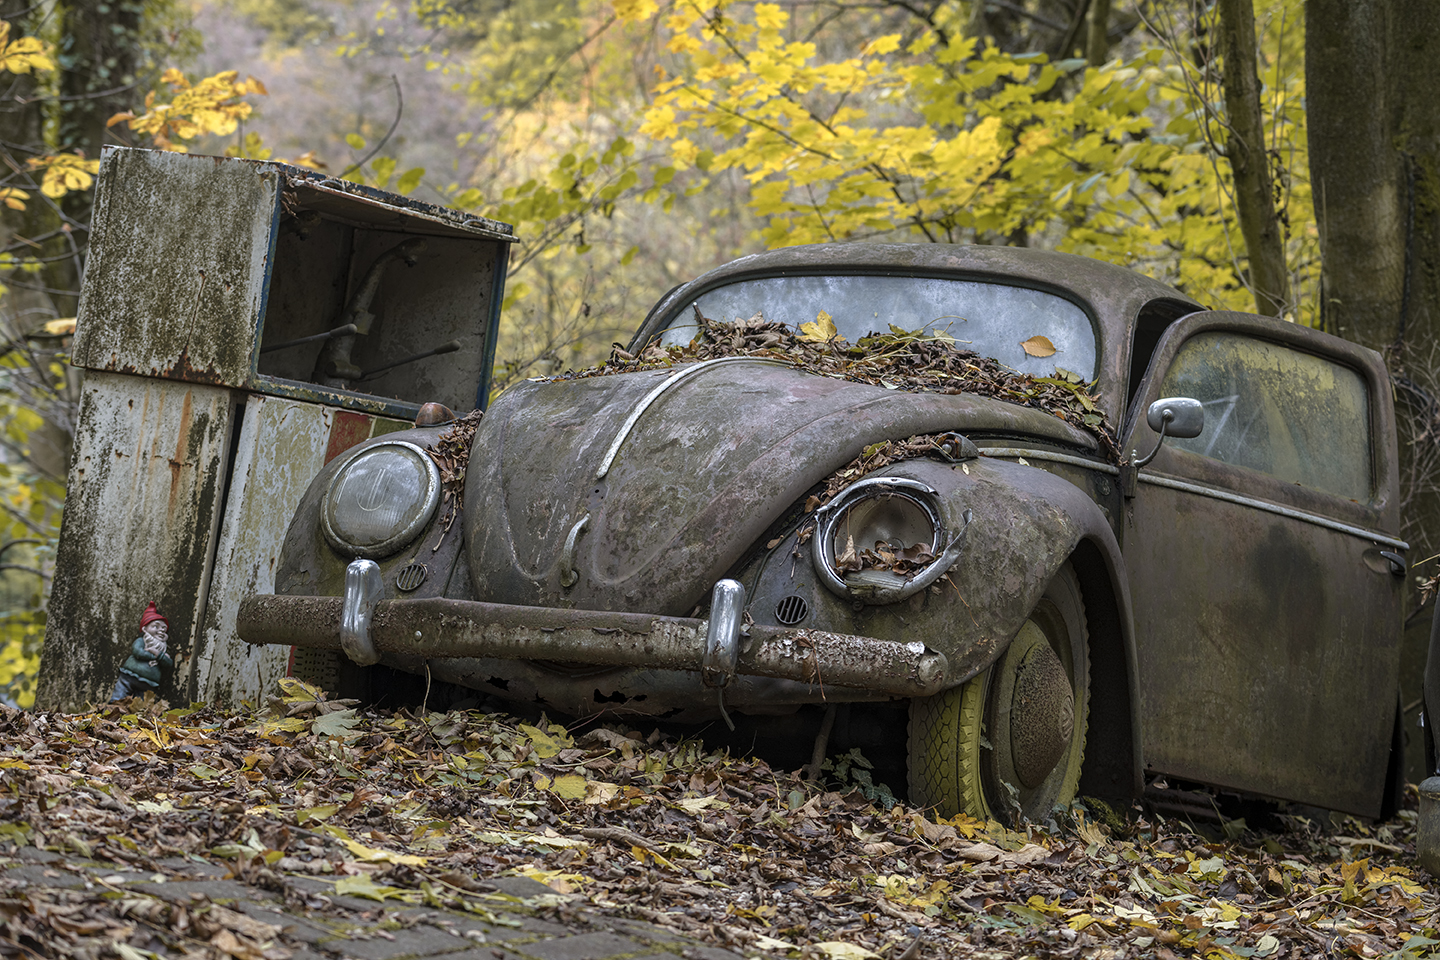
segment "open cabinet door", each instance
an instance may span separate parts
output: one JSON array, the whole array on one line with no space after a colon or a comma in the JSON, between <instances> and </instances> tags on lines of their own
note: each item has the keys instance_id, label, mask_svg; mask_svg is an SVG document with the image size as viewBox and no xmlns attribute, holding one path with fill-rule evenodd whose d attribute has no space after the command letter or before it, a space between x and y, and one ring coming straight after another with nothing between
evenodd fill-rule
<instances>
[{"instance_id":1,"label":"open cabinet door","mask_svg":"<svg viewBox=\"0 0 1440 960\"><path fill-rule=\"evenodd\" d=\"M1205 407L1205 430L1195 439L1168 438L1131 487L1123 527L1123 549L1131 580L1140 668L1144 756L1154 772L1369 816L1379 813L1394 721L1398 675L1405 544L1398 540L1394 423L1387 374L1374 352L1302 327L1239 314L1200 312L1175 323L1162 338L1127 419L1123 449L1148 453L1160 438L1145 422L1147 405L1162 397L1191 397Z\"/></svg>"}]
</instances>

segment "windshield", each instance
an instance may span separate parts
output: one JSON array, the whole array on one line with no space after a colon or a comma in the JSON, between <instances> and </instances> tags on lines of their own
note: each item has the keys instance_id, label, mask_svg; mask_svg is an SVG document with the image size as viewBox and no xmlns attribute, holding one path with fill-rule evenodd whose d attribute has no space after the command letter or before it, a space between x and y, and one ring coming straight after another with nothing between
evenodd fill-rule
<instances>
[{"instance_id":1,"label":"windshield","mask_svg":"<svg viewBox=\"0 0 1440 960\"><path fill-rule=\"evenodd\" d=\"M1022 373L1048 377L1058 367L1095 379L1095 337L1089 318L1079 306L1059 296L1028 288L966 280L866 275L774 276L744 280L705 292L695 302L704 318L728 322L761 314L766 319L795 327L814 320L821 311L830 315L840 335L852 343L871 332L888 332L890 325L906 330L941 331L955 338L965 348L995 359ZM684 345L697 334L694 312L687 304L661 334L662 345Z\"/></svg>"}]
</instances>

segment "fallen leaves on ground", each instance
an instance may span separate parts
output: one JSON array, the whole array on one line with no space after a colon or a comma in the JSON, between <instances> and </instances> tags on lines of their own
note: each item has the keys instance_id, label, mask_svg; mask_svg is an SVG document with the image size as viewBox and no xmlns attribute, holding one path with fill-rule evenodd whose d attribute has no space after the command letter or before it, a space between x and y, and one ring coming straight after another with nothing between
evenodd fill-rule
<instances>
[{"instance_id":1,"label":"fallen leaves on ground","mask_svg":"<svg viewBox=\"0 0 1440 960\"><path fill-rule=\"evenodd\" d=\"M564 380L619 374L732 356L749 356L786 362L815 373L908 392L963 393L976 394L1043 410L1096 437L1104 454L1114 460L1119 459L1115 438L1086 382L1077 374L1057 369L1052 377L1026 375L968 350L944 334L907 331L891 326L889 332L872 333L851 344L837 334L827 315L795 331L783 323L767 321L761 316L726 323L697 316L699 334L688 345L663 347L653 343L635 356L617 346L606 363L554 378ZM1033 356L1047 356L1036 343L1047 339L1037 336L1028 341Z\"/></svg>"},{"instance_id":2,"label":"fallen leaves on ground","mask_svg":"<svg viewBox=\"0 0 1440 960\"><path fill-rule=\"evenodd\" d=\"M1294 817L1289 832L1212 842L1179 821L1150 818L1104 826L1077 804L1056 821L1018 831L962 817L938 823L903 805L878 807L855 787L817 788L754 759L708 751L697 742L599 727L577 728L473 712L375 713L331 700L296 680L262 713L227 714L203 707L175 709L147 698L73 716L0 710L0 844L38 846L148 872L162 870L161 857L202 858L253 884L286 891L293 909L316 908L314 898L287 887L297 875L333 881L337 892L390 904L470 905L488 877L526 875L604 911L634 916L751 956L904 960L950 956L1171 957L1422 956L1439 947L1436 894L1413 862L1414 813L1378 826L1348 820L1337 835ZM8 880L0 881L0 955L138 957L178 938L221 956L279 960L254 920L209 902L170 904L119 890L71 891L52 901Z\"/></svg>"}]
</instances>

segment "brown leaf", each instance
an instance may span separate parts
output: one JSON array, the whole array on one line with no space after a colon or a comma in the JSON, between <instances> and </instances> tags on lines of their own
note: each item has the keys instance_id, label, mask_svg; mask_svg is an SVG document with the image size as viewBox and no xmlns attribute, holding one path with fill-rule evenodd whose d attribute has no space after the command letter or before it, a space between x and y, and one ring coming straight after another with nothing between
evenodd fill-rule
<instances>
[{"instance_id":1,"label":"brown leaf","mask_svg":"<svg viewBox=\"0 0 1440 960\"><path fill-rule=\"evenodd\" d=\"M1056 348L1048 338L1042 335L1036 335L1020 343L1027 355L1038 358L1044 358L1052 356L1056 353Z\"/></svg>"}]
</instances>

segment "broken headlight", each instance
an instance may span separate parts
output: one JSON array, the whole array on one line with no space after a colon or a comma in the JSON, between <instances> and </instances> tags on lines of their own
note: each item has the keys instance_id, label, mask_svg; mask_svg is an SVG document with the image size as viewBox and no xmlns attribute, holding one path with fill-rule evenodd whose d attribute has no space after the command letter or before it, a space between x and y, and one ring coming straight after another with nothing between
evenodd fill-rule
<instances>
[{"instance_id":1,"label":"broken headlight","mask_svg":"<svg viewBox=\"0 0 1440 960\"><path fill-rule=\"evenodd\" d=\"M872 603L891 603L918 593L943 575L957 559L971 512L966 510L960 530L952 532L946 529L937 491L925 484L905 478L877 477L864 479L849 487L817 512L817 528L812 539L813 562L819 576L829 589L846 598Z\"/></svg>"},{"instance_id":2,"label":"broken headlight","mask_svg":"<svg viewBox=\"0 0 1440 960\"><path fill-rule=\"evenodd\" d=\"M398 440L379 443L360 451L338 470L327 489L321 509L321 524L325 538L336 551L350 557L377 559L391 555L413 541L433 516L440 498L441 478L438 469L426 452L413 443Z\"/></svg>"}]
</instances>

